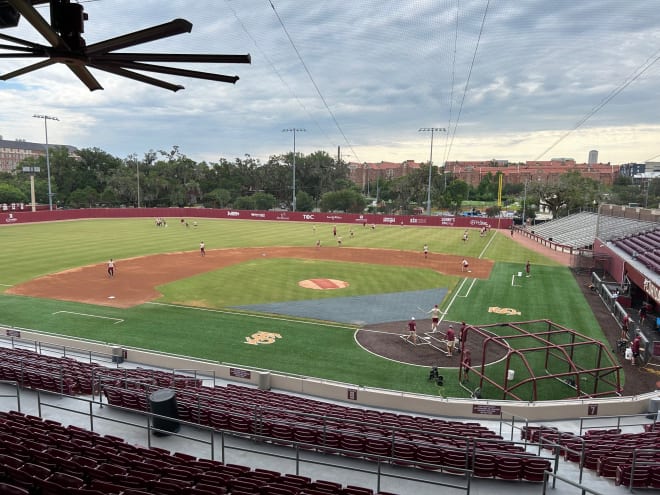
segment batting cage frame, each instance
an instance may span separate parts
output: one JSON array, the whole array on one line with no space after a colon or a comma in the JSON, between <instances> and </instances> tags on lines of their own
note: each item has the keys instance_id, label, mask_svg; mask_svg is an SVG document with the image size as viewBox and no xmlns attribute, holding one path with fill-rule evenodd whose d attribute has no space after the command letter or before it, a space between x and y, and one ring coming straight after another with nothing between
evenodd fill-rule
<instances>
[{"instance_id":1,"label":"batting cage frame","mask_svg":"<svg viewBox=\"0 0 660 495\"><path fill-rule=\"evenodd\" d=\"M466 327L460 348L461 362L459 369L459 384L474 395L498 400L490 394L500 395L503 400L531 401L547 400L547 397L539 397L539 383L549 380L561 381L563 399L589 398L619 396L622 392L620 373L621 367L606 344L549 320L532 320L520 322L504 323L478 326L470 325ZM467 385L469 372L478 377L477 388L471 390ZM466 360L466 351L470 349L470 357Z\"/></svg>"}]
</instances>

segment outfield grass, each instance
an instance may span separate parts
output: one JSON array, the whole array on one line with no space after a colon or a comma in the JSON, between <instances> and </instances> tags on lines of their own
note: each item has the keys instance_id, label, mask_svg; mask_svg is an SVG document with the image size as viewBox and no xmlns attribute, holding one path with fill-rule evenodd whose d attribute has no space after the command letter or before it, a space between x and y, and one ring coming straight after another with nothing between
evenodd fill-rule
<instances>
[{"instance_id":1,"label":"outfield grass","mask_svg":"<svg viewBox=\"0 0 660 495\"><path fill-rule=\"evenodd\" d=\"M426 243L431 251L493 259L496 263L490 279L474 282L440 275L429 270L297 260L257 260L161 286L163 296L158 302L210 307L216 311L149 303L127 310L6 295L0 296L0 323L127 346L149 349L228 363L336 380L358 385L387 388L444 396L466 396L466 392L455 383L456 371L446 369L444 388L427 381L428 369L397 363L367 353L355 343L353 327L223 310L231 306L304 299L373 294L445 287L450 291L442 306L448 309L446 319L481 324L547 318L595 338L604 339L599 326L568 269L512 241L508 235L494 232L482 239L474 228L467 244L462 241L463 229L419 227L379 226L374 230L360 226L337 224L345 246L397 249L419 252ZM0 267L0 284L8 286L42 275L88 264L164 252L196 250L203 239L208 249L249 246L313 246L318 239L326 246L335 244L330 224L199 219L197 228L186 228L173 219L167 228L156 228L151 219L114 219L3 226L0 230ZM341 291L311 291L298 288L296 282L303 278L326 277L329 269L333 277L350 281L350 287ZM245 345L245 337L262 330L281 335L272 346ZM504 315L487 311L494 306L520 311L521 315ZM532 262L532 277L513 277L524 268L527 258Z\"/></svg>"}]
</instances>

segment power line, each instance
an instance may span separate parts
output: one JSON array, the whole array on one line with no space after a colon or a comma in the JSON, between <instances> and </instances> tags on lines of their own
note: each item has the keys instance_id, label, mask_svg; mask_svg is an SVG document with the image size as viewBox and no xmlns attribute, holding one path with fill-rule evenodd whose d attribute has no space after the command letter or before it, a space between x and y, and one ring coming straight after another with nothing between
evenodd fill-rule
<instances>
[{"instance_id":1,"label":"power line","mask_svg":"<svg viewBox=\"0 0 660 495\"><path fill-rule=\"evenodd\" d=\"M609 93L610 94L602 100L600 104L595 107L579 120L574 127L562 135L536 158L535 161L538 160L551 150L567 137L574 131L581 127L586 122L626 88L640 77L657 62L660 58L659 54L660 50L658 50L642 64L634 70L632 74L620 85Z\"/></svg>"},{"instance_id":2,"label":"power line","mask_svg":"<svg viewBox=\"0 0 660 495\"><path fill-rule=\"evenodd\" d=\"M239 17L238 14L231 4L230 0L225 0L226 4L233 13L234 17L248 37L252 41L256 48L270 66L273 71L292 96L315 124L319 130L329 141L330 137L326 134L324 130L318 122L313 116L298 96L288 84L277 68L252 35Z\"/></svg>"},{"instance_id":3,"label":"power line","mask_svg":"<svg viewBox=\"0 0 660 495\"><path fill-rule=\"evenodd\" d=\"M269 0L270 5L278 20L281 26L304 69L322 101L327 111L328 112L340 133L356 158L360 161L356 152L341 127L334 114L331 110L308 68L294 42L276 9L272 1L273 0Z\"/></svg>"},{"instance_id":4,"label":"power line","mask_svg":"<svg viewBox=\"0 0 660 495\"><path fill-rule=\"evenodd\" d=\"M452 67L450 88L450 102L449 115L447 129L451 129L453 110L454 88L456 76L455 70L456 66L457 51L459 27L460 0L456 0L456 16L453 53L452 60ZM443 158L443 168L445 167L448 159L448 143L450 138L450 134L448 131L445 135L445 148Z\"/></svg>"},{"instance_id":5,"label":"power line","mask_svg":"<svg viewBox=\"0 0 660 495\"><path fill-rule=\"evenodd\" d=\"M447 152L447 156L449 155L456 133L462 110L468 90L472 72L474 67L477 54L483 32L488 11L490 2L490 0L488 0L485 7L479 32L468 74L465 85L458 113Z\"/></svg>"}]
</instances>

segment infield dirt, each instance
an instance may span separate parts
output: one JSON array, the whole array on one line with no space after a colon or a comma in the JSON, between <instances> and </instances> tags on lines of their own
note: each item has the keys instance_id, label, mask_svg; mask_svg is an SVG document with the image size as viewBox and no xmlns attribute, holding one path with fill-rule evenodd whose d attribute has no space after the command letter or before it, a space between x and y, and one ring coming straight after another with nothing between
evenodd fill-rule
<instances>
[{"instance_id":1,"label":"infield dirt","mask_svg":"<svg viewBox=\"0 0 660 495\"><path fill-rule=\"evenodd\" d=\"M326 248L271 247L267 248L251 248L207 250L205 256L200 256L199 251L178 252L120 260L115 260L115 277L109 278L106 263L80 267L34 279L10 288L5 293L50 299L70 301L123 308L131 307L157 299L161 295L155 287L188 277L266 256L270 258L290 258L377 264L431 269L447 275L467 275L471 278L488 278L493 266L493 261L469 258L471 273L461 273L462 257L430 253L426 259L422 252L397 250L332 247Z\"/></svg>"}]
</instances>

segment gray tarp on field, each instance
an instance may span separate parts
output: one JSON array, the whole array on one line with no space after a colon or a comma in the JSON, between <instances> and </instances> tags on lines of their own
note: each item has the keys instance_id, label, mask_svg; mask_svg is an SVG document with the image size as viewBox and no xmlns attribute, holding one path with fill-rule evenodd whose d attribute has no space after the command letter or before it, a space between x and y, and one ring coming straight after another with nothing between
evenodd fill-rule
<instances>
[{"instance_id":1,"label":"gray tarp on field","mask_svg":"<svg viewBox=\"0 0 660 495\"><path fill-rule=\"evenodd\" d=\"M445 296L448 289L442 288L438 289L360 296L332 298L317 300L294 301L278 303L259 304L235 307L239 309L308 318L352 324L363 325L405 320L413 316L418 319L430 319L428 312L435 304L441 303Z\"/></svg>"}]
</instances>

